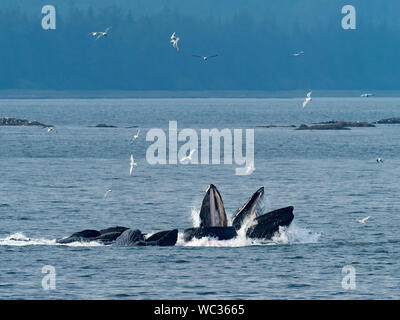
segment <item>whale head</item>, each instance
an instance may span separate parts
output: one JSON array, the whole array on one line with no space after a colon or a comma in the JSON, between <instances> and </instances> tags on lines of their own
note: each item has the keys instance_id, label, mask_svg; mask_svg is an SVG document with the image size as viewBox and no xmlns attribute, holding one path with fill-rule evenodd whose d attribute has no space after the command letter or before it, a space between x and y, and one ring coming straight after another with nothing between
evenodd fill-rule
<instances>
[{"instance_id":1,"label":"whale head","mask_svg":"<svg viewBox=\"0 0 400 320\"><path fill-rule=\"evenodd\" d=\"M212 183L207 189L202 204L200 212L200 226L207 227L227 227L227 219L222 198L219 192L215 186Z\"/></svg>"},{"instance_id":2,"label":"whale head","mask_svg":"<svg viewBox=\"0 0 400 320\"><path fill-rule=\"evenodd\" d=\"M255 218L256 217L263 213L263 207L264 187L262 187L256 191L241 208L237 210L232 219L232 226L238 231L241 227L243 222L249 217Z\"/></svg>"}]
</instances>

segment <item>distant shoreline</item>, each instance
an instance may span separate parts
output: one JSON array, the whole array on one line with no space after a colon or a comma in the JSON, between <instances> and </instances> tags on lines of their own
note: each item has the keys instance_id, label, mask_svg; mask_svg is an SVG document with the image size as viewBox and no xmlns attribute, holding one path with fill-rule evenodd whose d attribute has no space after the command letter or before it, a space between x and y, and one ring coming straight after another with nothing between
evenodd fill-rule
<instances>
[{"instance_id":1,"label":"distant shoreline","mask_svg":"<svg viewBox=\"0 0 400 320\"><path fill-rule=\"evenodd\" d=\"M279 99L302 98L307 90L277 91L248 91L244 90L232 91L166 91L159 90L145 91L130 91L108 90L58 90L0 90L0 99L4 100L7 99L127 99L131 98L144 99L171 99L180 98L184 99L205 98L234 98L253 99L274 98ZM316 98L361 98L360 95L365 92L372 92L375 96L361 99L366 99L400 97L400 91L366 90L313 90L313 93Z\"/></svg>"}]
</instances>

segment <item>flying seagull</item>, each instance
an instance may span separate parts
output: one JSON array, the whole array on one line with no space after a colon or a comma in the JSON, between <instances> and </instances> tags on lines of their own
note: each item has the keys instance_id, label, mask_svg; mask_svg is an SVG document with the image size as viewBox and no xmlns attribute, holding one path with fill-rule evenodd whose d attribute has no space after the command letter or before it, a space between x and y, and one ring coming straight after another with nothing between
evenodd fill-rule
<instances>
[{"instance_id":1,"label":"flying seagull","mask_svg":"<svg viewBox=\"0 0 400 320\"><path fill-rule=\"evenodd\" d=\"M376 160L377 163L383 163L384 162L383 158L378 157Z\"/></svg>"},{"instance_id":2,"label":"flying seagull","mask_svg":"<svg viewBox=\"0 0 400 320\"><path fill-rule=\"evenodd\" d=\"M140 128L139 128L136 134L137 135L134 135L131 141L131 144L136 140L139 138Z\"/></svg>"},{"instance_id":3,"label":"flying seagull","mask_svg":"<svg viewBox=\"0 0 400 320\"><path fill-rule=\"evenodd\" d=\"M108 190L107 191L104 196L104 198L105 200L108 196L110 192L111 194L112 190L110 189Z\"/></svg>"},{"instance_id":4,"label":"flying seagull","mask_svg":"<svg viewBox=\"0 0 400 320\"><path fill-rule=\"evenodd\" d=\"M245 170L246 175L249 175L253 173L255 169L254 165L252 162L250 165L246 167L246 172Z\"/></svg>"},{"instance_id":5,"label":"flying seagull","mask_svg":"<svg viewBox=\"0 0 400 320\"><path fill-rule=\"evenodd\" d=\"M170 41L175 49L178 51L179 51L178 43L180 39L180 38L175 36L175 31L171 36L170 39L172 40Z\"/></svg>"},{"instance_id":6,"label":"flying seagull","mask_svg":"<svg viewBox=\"0 0 400 320\"><path fill-rule=\"evenodd\" d=\"M219 55L206 56L192 55L194 57L200 58L204 61L208 61L207 60L218 56Z\"/></svg>"},{"instance_id":7,"label":"flying seagull","mask_svg":"<svg viewBox=\"0 0 400 320\"><path fill-rule=\"evenodd\" d=\"M55 127L45 127L45 130L46 128L48 133L54 132L55 134L57 131L53 128Z\"/></svg>"},{"instance_id":8,"label":"flying seagull","mask_svg":"<svg viewBox=\"0 0 400 320\"><path fill-rule=\"evenodd\" d=\"M192 162L192 157L194 153L196 150L197 149L193 149L192 151L191 149L189 156L186 156L181 159L180 160L181 164L183 162L189 161L187 162Z\"/></svg>"},{"instance_id":9,"label":"flying seagull","mask_svg":"<svg viewBox=\"0 0 400 320\"><path fill-rule=\"evenodd\" d=\"M373 94L369 93L365 93L361 94L361 97L366 97L367 98L373 96Z\"/></svg>"},{"instance_id":10,"label":"flying seagull","mask_svg":"<svg viewBox=\"0 0 400 320\"><path fill-rule=\"evenodd\" d=\"M369 216L367 217L366 217L360 220L356 220L359 222L363 224L365 224L365 222L371 217Z\"/></svg>"},{"instance_id":11,"label":"flying seagull","mask_svg":"<svg viewBox=\"0 0 400 320\"><path fill-rule=\"evenodd\" d=\"M307 93L307 96L304 102L303 103L303 107L304 109L306 105L311 101L312 101L311 95L312 93L312 91L311 91Z\"/></svg>"},{"instance_id":12,"label":"flying seagull","mask_svg":"<svg viewBox=\"0 0 400 320\"><path fill-rule=\"evenodd\" d=\"M107 37L108 35L108 33L111 28L112 27L108 27L104 32L90 32L92 33L88 34L92 36L97 38L94 40L97 40L102 37Z\"/></svg>"},{"instance_id":13,"label":"flying seagull","mask_svg":"<svg viewBox=\"0 0 400 320\"><path fill-rule=\"evenodd\" d=\"M304 51L300 51L300 52L293 53L292 56L297 57L304 54Z\"/></svg>"},{"instance_id":14,"label":"flying seagull","mask_svg":"<svg viewBox=\"0 0 400 320\"><path fill-rule=\"evenodd\" d=\"M131 153L130 160L130 176L132 175L133 169L136 165L137 167L137 164L134 160L134 158L132 154Z\"/></svg>"}]
</instances>

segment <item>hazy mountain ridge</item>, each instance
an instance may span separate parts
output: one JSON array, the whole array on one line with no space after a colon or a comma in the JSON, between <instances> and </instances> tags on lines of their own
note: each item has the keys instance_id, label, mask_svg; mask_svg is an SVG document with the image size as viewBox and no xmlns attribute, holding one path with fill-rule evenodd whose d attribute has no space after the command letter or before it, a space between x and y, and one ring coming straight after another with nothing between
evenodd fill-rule
<instances>
[{"instance_id":1,"label":"hazy mountain ridge","mask_svg":"<svg viewBox=\"0 0 400 320\"><path fill-rule=\"evenodd\" d=\"M49 3L37 0L3 1L0 6L0 41L3 49L0 53L0 89L70 89L151 90L273 90L316 89L398 89L397 79L400 75L397 59L400 52L400 46L395 40L400 28L400 16L396 18L400 3L395 1L352 1L357 10L357 30L342 30L340 23L342 16L341 7L347 3L343 1L313 0L296 1L288 0L275 1L209 0L199 3L191 0L111 1L50 1L57 7L57 30L45 31L41 29L41 6ZM89 38L89 32L104 30L109 24L113 27L109 38L96 41ZM180 51L176 52L169 44L169 36L175 30L180 38ZM215 60L203 63L191 54L207 55L220 54ZM290 54L303 49L306 55L295 58Z\"/></svg>"}]
</instances>

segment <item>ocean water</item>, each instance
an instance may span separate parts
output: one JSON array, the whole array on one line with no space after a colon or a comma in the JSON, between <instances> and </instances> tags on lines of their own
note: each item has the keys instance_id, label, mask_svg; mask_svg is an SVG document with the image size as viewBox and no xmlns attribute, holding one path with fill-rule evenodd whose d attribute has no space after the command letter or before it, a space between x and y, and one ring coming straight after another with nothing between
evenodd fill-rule
<instances>
[{"instance_id":1,"label":"ocean water","mask_svg":"<svg viewBox=\"0 0 400 320\"><path fill-rule=\"evenodd\" d=\"M39 127L0 127L0 299L399 299L400 271L398 264L400 256L400 125L379 125L375 128L356 128L346 131L297 131L292 128L255 128L263 124L298 124L332 120L372 121L400 115L400 98L320 98L316 97L305 109L301 108L302 99L26 99L0 100L0 117L24 118L54 125L56 130L50 133ZM178 121L178 129L251 128L255 129L255 171L249 176L235 176L236 165L150 165L146 160L146 150L152 144L144 138L150 128L161 128L167 132L170 120ZM260 243L242 237L229 241L202 239L186 243L182 239L183 229L193 226L206 188L211 183L216 185L222 196L229 217L260 187L265 186L265 211L293 204L295 218L291 227L280 231L271 241ZM57 245L54 240L86 228L99 229L120 224L147 232L178 228L181 237L175 247L141 247L125 248L101 245L96 243L85 244ZM42 268L46 265L54 266L56 271L56 289L45 291L42 286ZM354 266L356 288L348 291L342 287L343 266ZM129 177L129 157L133 152L138 166ZM128 143L137 129L130 126L141 127L141 137L133 144ZM114 125L119 128L90 128L99 123ZM378 156L384 158L384 164L378 165L375 160ZM371 216L365 225L356 220ZM104 194L109 189L114 190L105 201Z\"/></svg>"}]
</instances>

